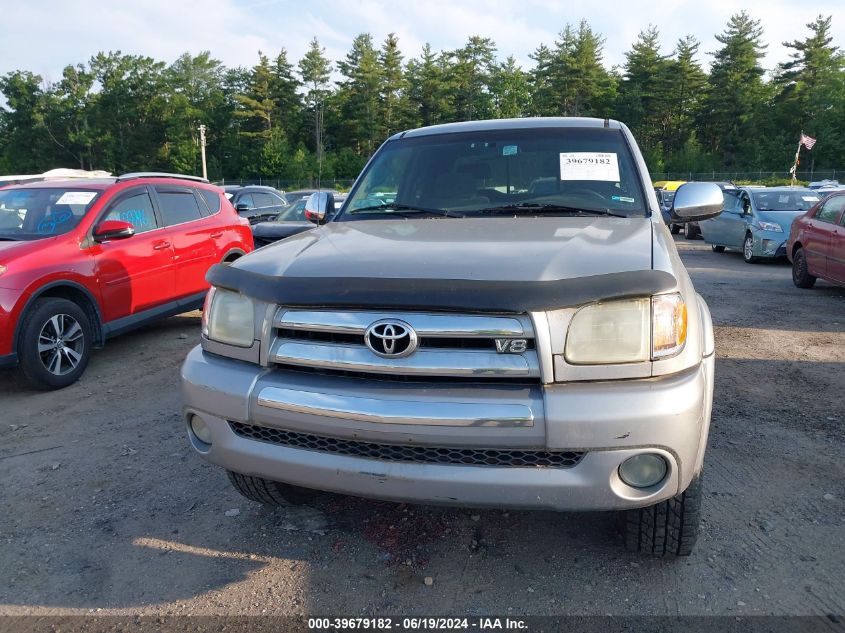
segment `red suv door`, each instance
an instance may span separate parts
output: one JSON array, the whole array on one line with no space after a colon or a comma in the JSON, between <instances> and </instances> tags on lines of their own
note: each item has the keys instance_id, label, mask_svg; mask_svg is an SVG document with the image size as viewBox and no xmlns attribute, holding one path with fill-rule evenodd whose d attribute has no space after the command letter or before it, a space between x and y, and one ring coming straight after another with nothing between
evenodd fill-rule
<instances>
[{"instance_id":1,"label":"red suv door","mask_svg":"<svg viewBox=\"0 0 845 633\"><path fill-rule=\"evenodd\" d=\"M845 205L845 196L830 196L807 224L805 230L805 250L807 254L809 272L816 276L829 278L833 275L830 266L832 262L832 250L838 221Z\"/></svg>"},{"instance_id":2,"label":"red suv door","mask_svg":"<svg viewBox=\"0 0 845 633\"><path fill-rule=\"evenodd\" d=\"M149 308L169 302L173 299L174 289L173 246L154 209L149 189L145 185L120 192L107 206L99 220L123 220L131 223L135 229L135 236L125 239L93 244L88 253L96 259L97 276L102 296L103 320L107 322L137 313Z\"/></svg>"},{"instance_id":3,"label":"red suv door","mask_svg":"<svg viewBox=\"0 0 845 633\"><path fill-rule=\"evenodd\" d=\"M838 223L833 229L829 243L827 265L829 278L839 283L845 283L845 208L840 211L840 217ZM845 207L845 194L838 198L843 202L843 207Z\"/></svg>"},{"instance_id":4,"label":"red suv door","mask_svg":"<svg viewBox=\"0 0 845 633\"><path fill-rule=\"evenodd\" d=\"M175 295L180 298L204 292L208 287L205 276L209 268L222 259L216 241L223 233L214 217L208 217L205 203L200 200L192 187L166 184L155 186L156 195L163 220L174 249L175 277Z\"/></svg>"}]
</instances>

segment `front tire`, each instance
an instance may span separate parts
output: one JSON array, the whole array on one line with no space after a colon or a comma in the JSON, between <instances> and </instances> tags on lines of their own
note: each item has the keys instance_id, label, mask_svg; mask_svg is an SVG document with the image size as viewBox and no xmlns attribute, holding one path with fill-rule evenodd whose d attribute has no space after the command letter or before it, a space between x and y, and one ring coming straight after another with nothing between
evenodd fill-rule
<instances>
[{"instance_id":1,"label":"front tire","mask_svg":"<svg viewBox=\"0 0 845 633\"><path fill-rule=\"evenodd\" d=\"M226 471L232 485L241 495L250 500L269 506L283 506L307 504L318 498L322 492L301 487L234 472Z\"/></svg>"},{"instance_id":2,"label":"front tire","mask_svg":"<svg viewBox=\"0 0 845 633\"><path fill-rule=\"evenodd\" d=\"M793 256L792 277L795 286L799 288L808 289L813 287L817 278L809 274L806 258L802 248L798 248Z\"/></svg>"},{"instance_id":3,"label":"front tire","mask_svg":"<svg viewBox=\"0 0 845 633\"><path fill-rule=\"evenodd\" d=\"M715 253L722 253L725 251L725 247L721 245L711 245L712 251Z\"/></svg>"},{"instance_id":4,"label":"front tire","mask_svg":"<svg viewBox=\"0 0 845 633\"><path fill-rule=\"evenodd\" d=\"M87 367L92 347L92 329L89 317L78 304L64 298L44 298L37 300L23 322L18 346L21 372L29 384L37 389L52 390L63 388L77 381Z\"/></svg>"},{"instance_id":5,"label":"front tire","mask_svg":"<svg viewBox=\"0 0 845 633\"><path fill-rule=\"evenodd\" d=\"M750 264L758 262L758 258L753 255L753 237L751 234L747 234L744 240L743 245L743 258L745 262Z\"/></svg>"},{"instance_id":6,"label":"front tire","mask_svg":"<svg viewBox=\"0 0 845 633\"><path fill-rule=\"evenodd\" d=\"M702 495L701 477L697 476L683 493L652 506L625 511L623 528L627 550L656 557L687 556L691 554L698 536Z\"/></svg>"},{"instance_id":7,"label":"front tire","mask_svg":"<svg viewBox=\"0 0 845 633\"><path fill-rule=\"evenodd\" d=\"M675 224L671 224L670 227L671 234L676 235L680 233L681 229L681 225Z\"/></svg>"},{"instance_id":8,"label":"front tire","mask_svg":"<svg viewBox=\"0 0 845 633\"><path fill-rule=\"evenodd\" d=\"M693 240L697 238L700 233L700 229L691 225L692 224L687 224L685 228L685 235L686 239Z\"/></svg>"}]
</instances>

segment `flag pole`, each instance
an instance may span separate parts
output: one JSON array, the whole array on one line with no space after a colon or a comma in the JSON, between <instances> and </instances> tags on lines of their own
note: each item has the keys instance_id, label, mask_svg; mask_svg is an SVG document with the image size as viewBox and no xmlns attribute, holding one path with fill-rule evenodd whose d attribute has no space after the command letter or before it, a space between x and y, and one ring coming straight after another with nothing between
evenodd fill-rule
<instances>
[{"instance_id":1,"label":"flag pole","mask_svg":"<svg viewBox=\"0 0 845 633\"><path fill-rule=\"evenodd\" d=\"M800 151L802 144L803 134L803 130L802 130L796 152L793 166L791 170L792 177L791 182L791 186L795 186L797 178L797 169L799 162L799 157Z\"/></svg>"}]
</instances>

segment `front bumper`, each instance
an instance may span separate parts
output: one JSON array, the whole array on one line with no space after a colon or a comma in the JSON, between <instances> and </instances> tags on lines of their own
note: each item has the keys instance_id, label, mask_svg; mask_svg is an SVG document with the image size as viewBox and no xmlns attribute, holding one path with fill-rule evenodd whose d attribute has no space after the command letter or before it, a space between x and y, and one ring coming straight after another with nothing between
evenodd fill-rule
<instances>
[{"instance_id":1,"label":"front bumper","mask_svg":"<svg viewBox=\"0 0 845 633\"><path fill-rule=\"evenodd\" d=\"M410 383L349 378L263 368L211 354L197 347L188 355L181 372L186 426L191 415L199 415L210 428L212 444L201 443L188 428L190 443L205 459L229 470L316 489L396 501L467 506L537 508L561 510L611 510L649 505L682 492L700 469L708 433L713 385L713 357L681 374L659 378L546 385L515 385L472 383ZM245 437L234 432L232 422L354 442L417 446L586 452L582 459L570 467L531 467L425 463L388 460L293 447ZM665 480L648 489L634 489L620 480L617 469L623 460L642 451L661 454L669 467Z\"/></svg>"},{"instance_id":2,"label":"front bumper","mask_svg":"<svg viewBox=\"0 0 845 633\"><path fill-rule=\"evenodd\" d=\"M753 233L753 253L754 257L771 258L786 257L786 245L789 234L766 231L758 231Z\"/></svg>"}]
</instances>

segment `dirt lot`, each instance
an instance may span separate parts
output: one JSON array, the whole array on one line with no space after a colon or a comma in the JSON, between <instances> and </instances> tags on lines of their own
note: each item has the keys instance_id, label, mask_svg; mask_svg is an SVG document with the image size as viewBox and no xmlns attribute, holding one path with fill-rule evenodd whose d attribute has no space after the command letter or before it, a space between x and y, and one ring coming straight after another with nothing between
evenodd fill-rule
<instances>
[{"instance_id":1,"label":"dirt lot","mask_svg":"<svg viewBox=\"0 0 845 633\"><path fill-rule=\"evenodd\" d=\"M62 391L42 394L23 390L7 372L0 375L0 613L237 614L279 613L352 615L376 612L402 614L844 614L845 604L845 290L821 283L811 292L794 288L787 264L745 265L738 253L713 254L707 245L677 240L698 289L711 306L717 329L717 381L713 425L705 470L707 493L701 539L692 557L671 562L644 559L623 550L612 515L477 511L405 506L329 496L314 506L270 511L242 499L231 489L223 472L195 457L186 441L179 413L178 367L198 338L199 314L187 314L115 340L96 353L82 382Z\"/></svg>"}]
</instances>

